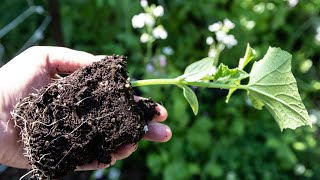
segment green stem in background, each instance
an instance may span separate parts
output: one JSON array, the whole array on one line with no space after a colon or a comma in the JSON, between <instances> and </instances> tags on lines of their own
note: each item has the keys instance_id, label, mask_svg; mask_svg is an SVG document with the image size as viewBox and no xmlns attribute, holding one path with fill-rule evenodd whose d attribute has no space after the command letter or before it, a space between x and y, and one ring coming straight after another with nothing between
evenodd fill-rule
<instances>
[{"instance_id":1,"label":"green stem in background","mask_svg":"<svg viewBox=\"0 0 320 180\"><path fill-rule=\"evenodd\" d=\"M212 88L230 89L232 88L243 89L247 89L249 88L245 85L244 85L224 84L211 82L200 82L202 81L196 82L189 82L184 80L180 80L177 78L173 79L152 79L142 80L132 81L131 84L134 87L144 86L157 85L176 85L178 86L183 85L194 86Z\"/></svg>"},{"instance_id":2,"label":"green stem in background","mask_svg":"<svg viewBox=\"0 0 320 180\"><path fill-rule=\"evenodd\" d=\"M152 41L148 41L147 44L147 50L145 58L145 62L143 63L147 64L150 60L152 56L152 46L153 42Z\"/></svg>"},{"instance_id":3,"label":"green stem in background","mask_svg":"<svg viewBox=\"0 0 320 180\"><path fill-rule=\"evenodd\" d=\"M146 54L144 59L144 63L147 64L150 60L152 56L152 48L154 40L152 36L153 27L152 26L148 26L148 24L145 29L145 33L149 35L150 36L147 42L146 43Z\"/></svg>"}]
</instances>

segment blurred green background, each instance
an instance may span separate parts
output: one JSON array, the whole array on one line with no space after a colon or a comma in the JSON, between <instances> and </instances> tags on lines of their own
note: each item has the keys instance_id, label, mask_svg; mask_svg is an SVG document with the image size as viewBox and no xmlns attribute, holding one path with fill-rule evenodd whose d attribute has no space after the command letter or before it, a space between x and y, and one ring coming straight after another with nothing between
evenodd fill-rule
<instances>
[{"instance_id":1,"label":"blurred green background","mask_svg":"<svg viewBox=\"0 0 320 180\"><path fill-rule=\"evenodd\" d=\"M320 179L320 147L319 143L320 93L319 65L320 49L320 0L273 0L269 1L247 0L161 0L147 1L151 4L162 5L165 13L159 20L168 33L168 37L163 40L156 40L152 47L152 58L144 62L147 49L145 44L140 42L141 31L132 27L131 20L133 16L143 11L139 1L125 0L84 0L72 1L2 0L0 7L0 52L1 64L4 64L24 49L33 45L59 45L96 54L123 54L128 56L128 70L131 77L136 79L174 77L180 75L188 64L208 55L207 36L213 34L207 29L209 25L227 18L235 24L235 28L229 32L234 35L238 44L230 49L225 49L221 54L220 61L232 68L237 66L239 58L243 57L247 43L257 50L259 60L270 46L279 47L293 54L292 68L303 100L309 112L314 127L302 127L295 130L284 130L282 133L271 115L265 109L260 111L253 109L247 101L245 92L237 91L228 104L224 103L227 91L198 88L194 89L199 98L200 106L199 115L195 117L179 89L171 86L157 86L136 89L136 93L162 103L168 109L169 117L166 123L172 128L173 138L167 143L140 142L138 150L130 157L103 171L81 173L77 172L67 178L74 179L163 179L167 180L192 179L226 179L230 180L241 179ZM9 32L4 34L3 28L24 12L30 7L35 8L29 16ZM7 179L7 172L11 169L1 171L0 179ZM174 54L167 54L162 51L170 46ZM165 59L165 64L159 63L159 56Z\"/></svg>"}]
</instances>

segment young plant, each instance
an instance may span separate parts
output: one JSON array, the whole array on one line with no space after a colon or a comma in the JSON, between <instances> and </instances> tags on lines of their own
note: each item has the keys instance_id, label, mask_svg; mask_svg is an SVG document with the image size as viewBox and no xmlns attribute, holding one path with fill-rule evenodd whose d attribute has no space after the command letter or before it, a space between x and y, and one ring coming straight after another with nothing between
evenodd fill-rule
<instances>
[{"instance_id":1,"label":"young plant","mask_svg":"<svg viewBox=\"0 0 320 180\"><path fill-rule=\"evenodd\" d=\"M12 116L16 126L20 128L26 156L29 160L33 175L41 179L60 178L73 171L79 166L96 160L100 163L108 164L112 163L112 154L120 147L125 144L135 144L142 138L148 129L148 122L158 113L155 107L155 103L147 99L135 102L132 89L125 65L125 56L113 56L107 56L102 60L80 69L68 76L55 81L41 88L35 94L31 94L22 100L15 106ZM240 89L246 90L254 108L260 109L264 106L268 109L276 120L281 129L288 128L294 129L303 125L311 125L308 114L298 92L296 81L291 71L291 55L278 48L270 48L262 60L254 63L249 74L242 69L252 60L255 54L253 49L248 46L244 58L240 59L238 68L229 69L224 63L219 65L215 73L211 71L214 67L214 58L210 57L205 58L190 65L185 69L184 74L172 79L154 79L131 81L132 86L141 86L163 84L172 84L182 88L185 97L191 106L194 114L198 114L198 101L196 96L189 86L194 86L229 89L228 101L235 90ZM241 84L242 79L250 78L247 84Z\"/></svg>"},{"instance_id":2,"label":"young plant","mask_svg":"<svg viewBox=\"0 0 320 180\"><path fill-rule=\"evenodd\" d=\"M254 108L261 110L264 105L275 119L279 126L281 131L286 128L294 129L300 126L307 125L311 126L308 113L303 103L299 94L296 81L291 71L291 61L292 57L289 53L278 48L270 47L265 55L261 60L254 63L250 73L246 72L242 69L255 58L255 51L248 44L244 58L240 59L238 67L231 69L227 66L221 63L214 74L209 73L214 66L215 58L207 57L196 62L186 67L184 74L172 79L153 79L132 81L131 84L135 87L139 86L158 85L169 84L176 85L182 89L184 96L189 103L195 115L197 115L199 107L199 104L196 96L189 86L196 86L210 88L214 88L229 89L229 93L225 101L228 102L233 92L239 89L247 90L247 94ZM249 78L248 84L241 84L241 80L245 79Z\"/></svg>"}]
</instances>

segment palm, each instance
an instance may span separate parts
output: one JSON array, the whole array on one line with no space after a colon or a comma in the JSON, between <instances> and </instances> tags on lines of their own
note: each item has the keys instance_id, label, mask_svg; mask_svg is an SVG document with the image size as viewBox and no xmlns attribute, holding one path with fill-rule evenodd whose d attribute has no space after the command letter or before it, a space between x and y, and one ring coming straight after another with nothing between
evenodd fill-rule
<instances>
[{"instance_id":1,"label":"palm","mask_svg":"<svg viewBox=\"0 0 320 180\"><path fill-rule=\"evenodd\" d=\"M2 99L1 104L2 108L1 113L0 138L1 136L0 145L1 149L0 151L5 163L16 167L23 168L28 167L28 163L26 158L22 155L23 149L23 145L20 139L19 133L19 129L14 126L14 122L10 121L11 115L10 113L18 100L33 92L37 89L45 85L51 81L50 73L48 73L48 69L46 69L40 65L40 61L36 61L29 59L23 59L22 60L23 56L18 56L0 69L0 75L1 89L0 93Z\"/></svg>"}]
</instances>

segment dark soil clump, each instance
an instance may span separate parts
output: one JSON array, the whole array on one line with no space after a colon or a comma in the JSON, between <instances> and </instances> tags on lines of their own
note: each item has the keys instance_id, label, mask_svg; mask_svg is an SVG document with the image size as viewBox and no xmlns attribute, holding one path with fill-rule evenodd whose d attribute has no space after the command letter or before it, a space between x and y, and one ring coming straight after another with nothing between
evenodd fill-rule
<instances>
[{"instance_id":1,"label":"dark soil clump","mask_svg":"<svg viewBox=\"0 0 320 180\"><path fill-rule=\"evenodd\" d=\"M22 139L25 145L25 151L36 177L41 178L60 178L73 171L79 166L89 163L96 160L100 163L107 164L111 163L111 153L122 145L130 143L136 143L143 137L145 125L158 113L155 108L156 104L150 100L143 100L139 102L135 102L132 88L129 81L125 67L125 56L108 56L101 61L81 69L64 78L57 80L24 99L17 105L13 113L13 118L17 126L21 128Z\"/></svg>"}]
</instances>

